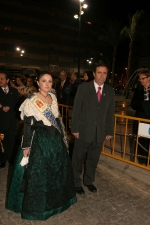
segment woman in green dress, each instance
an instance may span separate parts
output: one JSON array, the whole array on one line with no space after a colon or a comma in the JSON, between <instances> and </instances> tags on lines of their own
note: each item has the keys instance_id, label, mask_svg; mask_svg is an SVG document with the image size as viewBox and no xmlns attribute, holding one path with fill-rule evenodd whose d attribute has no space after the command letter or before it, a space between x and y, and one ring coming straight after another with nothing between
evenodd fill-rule
<instances>
[{"instance_id":1,"label":"woman in green dress","mask_svg":"<svg viewBox=\"0 0 150 225\"><path fill-rule=\"evenodd\" d=\"M6 204L6 208L17 213L21 213L21 217L24 219L35 220L46 220L51 216L65 210L76 202L76 197L71 164L67 149L67 143L63 124L59 114L57 101L54 94L50 93L50 89L52 88L52 76L46 72L39 75L38 83L40 92L31 94L22 104L20 107L21 115L21 119L24 120L24 135L21 147L18 152L14 165L14 167L7 198Z\"/></svg>"}]
</instances>

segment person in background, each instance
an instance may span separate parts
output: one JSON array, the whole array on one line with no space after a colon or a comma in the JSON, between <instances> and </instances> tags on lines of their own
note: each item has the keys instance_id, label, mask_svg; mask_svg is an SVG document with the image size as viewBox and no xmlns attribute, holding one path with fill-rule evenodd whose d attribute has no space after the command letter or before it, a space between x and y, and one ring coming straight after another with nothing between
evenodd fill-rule
<instances>
[{"instance_id":1,"label":"person in background","mask_svg":"<svg viewBox=\"0 0 150 225\"><path fill-rule=\"evenodd\" d=\"M87 82L94 80L93 71L85 71L84 74L84 81Z\"/></svg>"},{"instance_id":2,"label":"person in background","mask_svg":"<svg viewBox=\"0 0 150 225\"><path fill-rule=\"evenodd\" d=\"M149 69L143 69L139 74L139 79L140 85L134 90L134 94L132 99L131 101L131 105L132 109L136 111L135 113L135 117L141 118L150 119L150 73ZM141 137L142 138L139 138L138 152L136 153L140 156L145 156L142 158L143 157L138 157L138 162L141 164L147 165L147 161L149 146L149 140ZM133 134L137 135L138 127L138 121L134 121L133 126Z\"/></svg>"},{"instance_id":3,"label":"person in background","mask_svg":"<svg viewBox=\"0 0 150 225\"><path fill-rule=\"evenodd\" d=\"M27 84L27 78L31 76L28 74L23 74L22 77L24 80L25 87Z\"/></svg>"},{"instance_id":4,"label":"person in background","mask_svg":"<svg viewBox=\"0 0 150 225\"><path fill-rule=\"evenodd\" d=\"M28 77L27 80L27 85L24 90L23 95L27 97L28 96L32 93L37 92L37 90L35 86L34 85L34 81L32 77Z\"/></svg>"},{"instance_id":5,"label":"person in background","mask_svg":"<svg viewBox=\"0 0 150 225\"><path fill-rule=\"evenodd\" d=\"M22 122L23 122L20 117L20 115L19 108L23 101L31 94L37 92L37 90L35 86L34 85L34 81L32 77L28 77L27 80L27 86L23 89L19 91L20 96L19 101L17 105L18 110L17 111L17 118L19 123L19 127L18 128L20 133L20 127L19 129L20 125L22 128Z\"/></svg>"},{"instance_id":6,"label":"person in background","mask_svg":"<svg viewBox=\"0 0 150 225\"><path fill-rule=\"evenodd\" d=\"M3 134L4 134L4 139L2 142L4 151L3 153L2 146L0 148L0 168L6 167L5 166L7 161L10 163L12 163L11 159L14 148L15 142L16 121L16 106L19 99L18 97L18 93L17 89L8 86L9 79L7 73L6 74L4 71L0 72L0 133Z\"/></svg>"},{"instance_id":7,"label":"person in background","mask_svg":"<svg viewBox=\"0 0 150 225\"><path fill-rule=\"evenodd\" d=\"M71 84L66 87L65 91L67 95L68 95L67 100L66 102L68 106L73 106L74 102L74 101L76 94L79 84L81 84L81 81L78 77L78 73L76 72L74 73L72 73L70 77L71 83Z\"/></svg>"},{"instance_id":8,"label":"person in background","mask_svg":"<svg viewBox=\"0 0 150 225\"><path fill-rule=\"evenodd\" d=\"M34 85L38 91L38 89L37 80L40 73L39 69L35 69L33 70L34 78Z\"/></svg>"},{"instance_id":9,"label":"person in background","mask_svg":"<svg viewBox=\"0 0 150 225\"><path fill-rule=\"evenodd\" d=\"M74 176L74 181L76 189L76 194L84 194L85 192L81 184L80 176L82 172L82 164L86 154L87 155L85 165L85 169L83 177L83 182L90 192L96 192L97 190L93 183L95 179L95 173L104 140L109 140L113 137L114 129L114 117L115 109L114 92L112 88L105 83L107 77L108 71L108 67L103 63L96 64L93 74L94 76L94 81L88 82L84 82L79 85L75 99L72 116L71 127L71 131L75 138L75 143L73 153L72 161Z\"/></svg>"},{"instance_id":10,"label":"person in background","mask_svg":"<svg viewBox=\"0 0 150 225\"><path fill-rule=\"evenodd\" d=\"M6 203L6 208L17 213L21 213L21 217L24 219L33 220L44 220L67 209L76 202L76 194L73 180L72 165L67 151L68 147L63 123L58 110L57 100L54 94L50 93L52 86L52 76L46 72L42 72L38 78L39 92L30 95L23 103L20 107L21 115L21 119L24 120L24 136L21 149L19 148L15 163ZM24 176L24 166L26 169L26 174L25 185L22 186L22 180Z\"/></svg>"},{"instance_id":11,"label":"person in background","mask_svg":"<svg viewBox=\"0 0 150 225\"><path fill-rule=\"evenodd\" d=\"M55 90L56 89L57 100L59 104L66 104L67 98L67 96L65 92L65 88L70 84L69 79L68 80L67 75L65 71L61 71L60 74L60 80L61 81L57 82L56 86Z\"/></svg>"},{"instance_id":12,"label":"person in background","mask_svg":"<svg viewBox=\"0 0 150 225\"><path fill-rule=\"evenodd\" d=\"M20 95L24 90L25 88L25 81L23 77L22 76L18 76L16 79L16 82L17 86L13 86L16 88L17 88L17 89Z\"/></svg>"}]
</instances>

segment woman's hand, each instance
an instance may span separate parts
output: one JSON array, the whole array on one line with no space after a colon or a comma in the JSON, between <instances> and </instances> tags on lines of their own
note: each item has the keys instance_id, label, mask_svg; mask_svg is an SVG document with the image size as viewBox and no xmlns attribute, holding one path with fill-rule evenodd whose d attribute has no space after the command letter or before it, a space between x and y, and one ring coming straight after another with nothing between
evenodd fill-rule
<instances>
[{"instance_id":1,"label":"woman's hand","mask_svg":"<svg viewBox=\"0 0 150 225\"><path fill-rule=\"evenodd\" d=\"M26 148L28 149L23 149L23 155L24 157L28 157L30 152L30 148Z\"/></svg>"}]
</instances>

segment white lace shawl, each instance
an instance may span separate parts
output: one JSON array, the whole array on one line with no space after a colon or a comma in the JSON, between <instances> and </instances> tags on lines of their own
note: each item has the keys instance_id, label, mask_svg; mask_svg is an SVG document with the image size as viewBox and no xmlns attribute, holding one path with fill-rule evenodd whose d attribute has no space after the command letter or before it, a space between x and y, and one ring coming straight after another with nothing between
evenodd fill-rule
<instances>
[{"instance_id":1,"label":"white lace shawl","mask_svg":"<svg viewBox=\"0 0 150 225\"><path fill-rule=\"evenodd\" d=\"M21 105L19 109L20 112L21 110L21 116L20 114L22 121L24 118L24 116L30 117L28 116L34 116L34 118L38 121L42 120L44 124L44 125L51 126L51 124L47 118L36 108L30 100L30 99L27 98ZM56 118L60 117L59 116L58 106L56 96L54 94L50 93L48 94L50 94L53 101L52 100L51 109L52 112L55 117Z\"/></svg>"}]
</instances>

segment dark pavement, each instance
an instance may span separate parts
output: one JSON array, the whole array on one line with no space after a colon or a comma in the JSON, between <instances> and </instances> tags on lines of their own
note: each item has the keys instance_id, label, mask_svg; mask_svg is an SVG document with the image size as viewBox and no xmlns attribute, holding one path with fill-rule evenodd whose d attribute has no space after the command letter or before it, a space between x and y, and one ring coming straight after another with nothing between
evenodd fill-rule
<instances>
[{"instance_id":1,"label":"dark pavement","mask_svg":"<svg viewBox=\"0 0 150 225\"><path fill-rule=\"evenodd\" d=\"M86 193L85 196L77 196L78 200L77 203L72 206L66 211L60 214L53 216L45 221L30 221L21 219L20 215L5 209L5 200L8 170L8 166L5 168L0 170L0 225L37 225L41 224L46 225L150 225L150 191L149 186L139 181L112 170L103 164L99 163L96 174L95 184L98 190L97 193L90 193L85 186L84 188Z\"/></svg>"},{"instance_id":2,"label":"dark pavement","mask_svg":"<svg viewBox=\"0 0 150 225\"><path fill-rule=\"evenodd\" d=\"M120 161L116 161L102 155L101 160L98 165L96 176L95 185L98 189L97 193L90 193L85 186L85 196L77 196L78 201L66 211L60 214L53 216L45 221L30 221L21 219L20 215L5 209L5 201L8 171L8 165L5 169L0 169L0 225L69 225L150 225L150 184L149 171L146 171L134 166L125 165ZM116 96L116 103L120 105L124 100L130 106L130 102L125 100L122 96ZM134 114L130 107L126 107L125 114L130 115ZM121 110L118 108L117 113Z\"/></svg>"}]
</instances>

